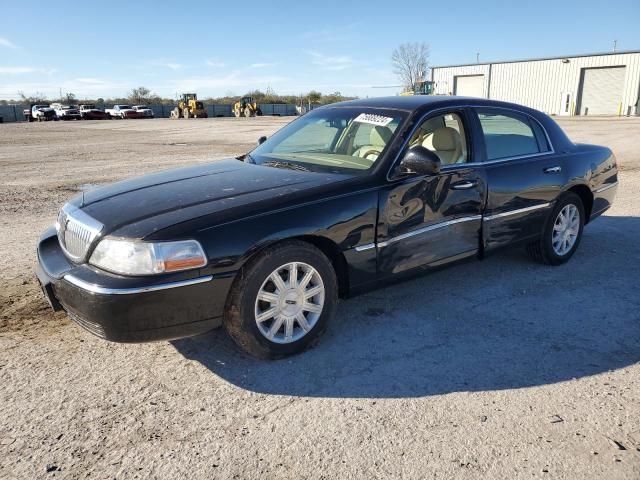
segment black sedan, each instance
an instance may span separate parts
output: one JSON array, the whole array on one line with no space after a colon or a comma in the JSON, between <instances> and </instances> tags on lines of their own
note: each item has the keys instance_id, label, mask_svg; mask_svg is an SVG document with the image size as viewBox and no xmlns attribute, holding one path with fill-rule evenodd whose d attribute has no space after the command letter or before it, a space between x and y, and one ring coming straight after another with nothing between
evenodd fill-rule
<instances>
[{"instance_id":1,"label":"black sedan","mask_svg":"<svg viewBox=\"0 0 640 480\"><path fill-rule=\"evenodd\" d=\"M411 96L350 101L319 108L290 123L245 156L135 178L87 192L71 200L61 210L56 225L43 233L38 246L38 277L53 308L64 308L70 317L91 332L110 341L131 342L170 339L198 334L223 325L239 346L254 355L271 359L300 351L317 337L334 315L338 299L420 272L471 257L481 258L502 247L524 245L535 260L557 266L569 260L578 247L584 226L609 208L617 191L617 160L607 147L572 143L552 119L539 111L508 103L459 97Z\"/></svg>"}]
</instances>

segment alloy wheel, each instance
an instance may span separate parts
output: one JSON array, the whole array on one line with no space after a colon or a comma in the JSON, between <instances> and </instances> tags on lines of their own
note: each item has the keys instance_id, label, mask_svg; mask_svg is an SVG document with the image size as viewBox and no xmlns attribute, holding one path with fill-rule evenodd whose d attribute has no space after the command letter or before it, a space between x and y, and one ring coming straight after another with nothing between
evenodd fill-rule
<instances>
[{"instance_id":1,"label":"alloy wheel","mask_svg":"<svg viewBox=\"0 0 640 480\"><path fill-rule=\"evenodd\" d=\"M566 204L558 214L555 220L552 235L552 246L555 253L560 256L563 256L570 252L577 240L580 228L580 214L578 208L573 204Z\"/></svg>"},{"instance_id":2,"label":"alloy wheel","mask_svg":"<svg viewBox=\"0 0 640 480\"><path fill-rule=\"evenodd\" d=\"M270 341L281 344L291 343L299 340L312 330L321 316L325 299L325 289L321 276L315 268L305 263L297 262L291 262L281 266L272 272L263 283L258 292L255 304L255 320L258 328L262 335Z\"/></svg>"}]
</instances>

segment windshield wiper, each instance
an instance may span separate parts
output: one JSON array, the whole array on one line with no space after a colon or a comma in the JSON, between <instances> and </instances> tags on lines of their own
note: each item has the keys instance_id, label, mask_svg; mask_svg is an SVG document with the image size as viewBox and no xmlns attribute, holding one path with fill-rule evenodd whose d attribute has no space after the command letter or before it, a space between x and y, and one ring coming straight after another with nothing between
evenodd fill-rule
<instances>
[{"instance_id":1,"label":"windshield wiper","mask_svg":"<svg viewBox=\"0 0 640 480\"><path fill-rule=\"evenodd\" d=\"M263 162L262 165L267 166L294 170L310 172L311 170L301 165L294 163L282 161L269 161L267 162Z\"/></svg>"}]
</instances>

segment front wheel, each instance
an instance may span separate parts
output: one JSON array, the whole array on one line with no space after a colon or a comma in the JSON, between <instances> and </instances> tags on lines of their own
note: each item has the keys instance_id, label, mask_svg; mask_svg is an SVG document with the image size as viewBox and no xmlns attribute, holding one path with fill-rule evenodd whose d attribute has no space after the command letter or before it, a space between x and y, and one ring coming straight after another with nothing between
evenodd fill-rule
<instances>
[{"instance_id":1,"label":"front wheel","mask_svg":"<svg viewBox=\"0 0 640 480\"><path fill-rule=\"evenodd\" d=\"M573 192L568 192L559 197L547 221L541 237L536 241L527 246L527 251L533 259L541 263L554 266L562 264L568 261L578 248L582 236L585 218L584 207L581 198Z\"/></svg>"},{"instance_id":2,"label":"front wheel","mask_svg":"<svg viewBox=\"0 0 640 480\"><path fill-rule=\"evenodd\" d=\"M230 336L242 349L259 358L274 359L298 353L310 345L324 330L335 312L338 295L336 274L329 259L314 246L302 241L287 241L270 248L259 254L240 271L228 298L225 310L224 325Z\"/></svg>"}]
</instances>

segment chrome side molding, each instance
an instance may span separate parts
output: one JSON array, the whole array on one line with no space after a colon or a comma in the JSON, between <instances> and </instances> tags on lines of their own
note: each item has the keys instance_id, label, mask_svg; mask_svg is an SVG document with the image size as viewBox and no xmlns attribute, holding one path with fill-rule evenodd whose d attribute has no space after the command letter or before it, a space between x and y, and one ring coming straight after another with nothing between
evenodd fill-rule
<instances>
[{"instance_id":1,"label":"chrome side molding","mask_svg":"<svg viewBox=\"0 0 640 480\"><path fill-rule=\"evenodd\" d=\"M605 191L618 185L618 181L615 182L610 184L608 184L595 190L594 193L599 193Z\"/></svg>"},{"instance_id":2,"label":"chrome side molding","mask_svg":"<svg viewBox=\"0 0 640 480\"><path fill-rule=\"evenodd\" d=\"M429 232L441 228L464 222L480 220L483 216L479 215L473 215L475 216L462 217L443 222L438 223L403 234L378 243L378 247L382 248L402 240Z\"/></svg>"},{"instance_id":3,"label":"chrome side molding","mask_svg":"<svg viewBox=\"0 0 640 480\"><path fill-rule=\"evenodd\" d=\"M500 213L488 216L483 217L483 221L490 221L495 219L509 216L545 208L549 207L552 204L547 202L547 203L540 204L532 206Z\"/></svg>"},{"instance_id":4,"label":"chrome side molding","mask_svg":"<svg viewBox=\"0 0 640 480\"><path fill-rule=\"evenodd\" d=\"M66 281L77 287L94 294L109 295L119 295L136 294L176 288L208 282L214 279L212 275L186 280L153 285L129 288L108 288L93 284L80 279L68 273L62 278Z\"/></svg>"}]
</instances>

